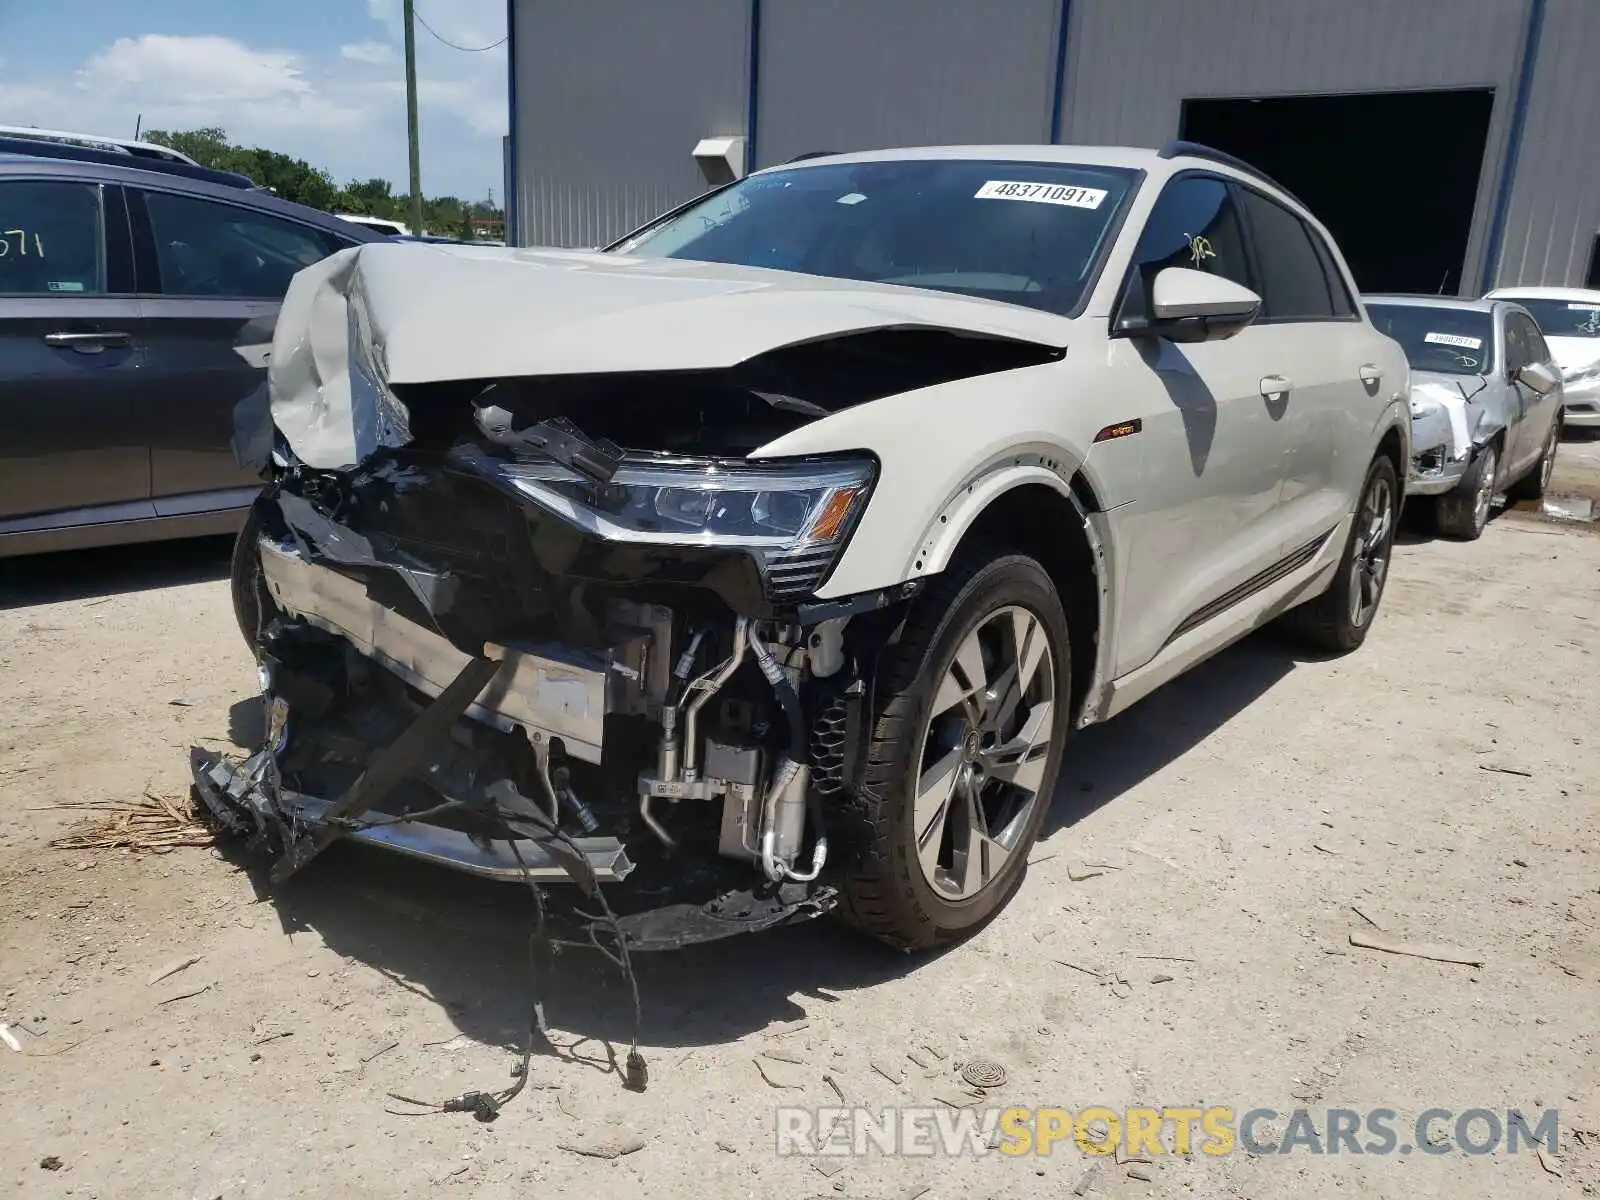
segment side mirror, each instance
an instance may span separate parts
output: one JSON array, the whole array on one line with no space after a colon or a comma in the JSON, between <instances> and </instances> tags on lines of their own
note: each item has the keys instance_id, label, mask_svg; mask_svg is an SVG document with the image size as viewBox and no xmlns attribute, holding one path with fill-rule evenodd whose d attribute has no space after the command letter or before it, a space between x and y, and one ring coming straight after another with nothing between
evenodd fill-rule
<instances>
[{"instance_id":1,"label":"side mirror","mask_svg":"<svg viewBox=\"0 0 1600 1200\"><path fill-rule=\"evenodd\" d=\"M1143 331L1179 344L1231 338L1258 318L1262 304L1261 298L1248 288L1221 277L1185 267L1168 267L1156 274L1151 293L1151 319Z\"/></svg>"},{"instance_id":2,"label":"side mirror","mask_svg":"<svg viewBox=\"0 0 1600 1200\"><path fill-rule=\"evenodd\" d=\"M1516 371L1516 379L1540 394L1548 394L1555 391L1561 384L1561 378L1545 363L1534 362L1526 364Z\"/></svg>"}]
</instances>

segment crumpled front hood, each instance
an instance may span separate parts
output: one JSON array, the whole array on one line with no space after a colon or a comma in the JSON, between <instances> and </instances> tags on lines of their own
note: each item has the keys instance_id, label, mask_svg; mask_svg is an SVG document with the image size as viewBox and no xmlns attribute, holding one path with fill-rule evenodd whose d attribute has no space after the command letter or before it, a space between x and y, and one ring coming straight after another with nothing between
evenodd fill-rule
<instances>
[{"instance_id":1,"label":"crumpled front hood","mask_svg":"<svg viewBox=\"0 0 1600 1200\"><path fill-rule=\"evenodd\" d=\"M1411 374L1411 398L1414 406L1417 402L1430 403L1448 402L1461 403L1474 399L1487 385L1487 380L1481 376L1463 375L1413 370Z\"/></svg>"},{"instance_id":2,"label":"crumpled front hood","mask_svg":"<svg viewBox=\"0 0 1600 1200\"><path fill-rule=\"evenodd\" d=\"M405 412L388 386L448 381L629 372L711 370L730 367L777 348L877 329L934 329L1063 349L1068 341L1069 320L1023 307L921 289L838 280L760 268L572 251L375 243L340 252L296 274L279 315L268 378L273 419L301 460L315 467L350 467L379 447L408 441Z\"/></svg>"},{"instance_id":3,"label":"crumpled front hood","mask_svg":"<svg viewBox=\"0 0 1600 1200\"><path fill-rule=\"evenodd\" d=\"M1411 375L1410 407L1412 417L1413 447L1418 453L1441 446L1450 460L1464 457L1471 443L1471 434L1477 424L1480 405L1476 403L1487 387L1487 380L1479 376L1468 376L1414 370Z\"/></svg>"}]
</instances>

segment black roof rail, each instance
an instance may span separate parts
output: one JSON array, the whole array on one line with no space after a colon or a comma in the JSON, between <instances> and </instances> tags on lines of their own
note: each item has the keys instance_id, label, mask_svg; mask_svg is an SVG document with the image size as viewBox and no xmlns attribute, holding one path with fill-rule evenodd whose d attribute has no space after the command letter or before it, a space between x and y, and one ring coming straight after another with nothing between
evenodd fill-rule
<instances>
[{"instance_id":1,"label":"black roof rail","mask_svg":"<svg viewBox=\"0 0 1600 1200\"><path fill-rule=\"evenodd\" d=\"M25 137L13 137L0 133L0 153L59 160L80 161L183 177L241 189L264 190L249 177L239 173L208 168L186 162L139 156L118 150L104 150L85 146Z\"/></svg>"},{"instance_id":2,"label":"black roof rail","mask_svg":"<svg viewBox=\"0 0 1600 1200\"><path fill-rule=\"evenodd\" d=\"M1204 159L1229 166L1270 185L1283 193L1309 211L1310 207L1280 182L1249 162L1226 152L1198 142L1177 139L1168 142L1158 152L1158 158L1167 159L1182 156Z\"/></svg>"},{"instance_id":3,"label":"black roof rail","mask_svg":"<svg viewBox=\"0 0 1600 1200\"><path fill-rule=\"evenodd\" d=\"M828 157L833 156L839 152L832 151L808 151L794 156L785 162L786 165L820 157Z\"/></svg>"}]
</instances>

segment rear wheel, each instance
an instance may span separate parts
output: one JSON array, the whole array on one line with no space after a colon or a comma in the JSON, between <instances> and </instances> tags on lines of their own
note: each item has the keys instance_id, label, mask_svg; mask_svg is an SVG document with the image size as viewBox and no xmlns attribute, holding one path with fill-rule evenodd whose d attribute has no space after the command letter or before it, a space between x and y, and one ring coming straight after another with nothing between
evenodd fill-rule
<instances>
[{"instance_id":1,"label":"rear wheel","mask_svg":"<svg viewBox=\"0 0 1600 1200\"><path fill-rule=\"evenodd\" d=\"M1043 566L1024 554L971 557L951 565L920 600L899 641L884 654L876 690L880 700L863 758L862 779L846 804L858 855L845 880L841 915L863 931L904 949L928 947L970 936L991 919L1014 894L1049 806L1068 729L1070 663L1067 622L1060 598Z\"/></svg>"},{"instance_id":2,"label":"rear wheel","mask_svg":"<svg viewBox=\"0 0 1600 1200\"><path fill-rule=\"evenodd\" d=\"M1285 627L1300 640L1316 648L1336 652L1347 652L1362 645L1382 599L1396 531L1398 488L1395 469L1389 457L1381 455L1370 465L1347 543L1336 574L1328 589L1320 596L1291 610L1285 617Z\"/></svg>"},{"instance_id":3,"label":"rear wheel","mask_svg":"<svg viewBox=\"0 0 1600 1200\"><path fill-rule=\"evenodd\" d=\"M1512 500L1537 500L1542 499L1549 485L1562 433L1562 417L1559 412L1553 421L1538 462L1526 474L1507 489L1507 497Z\"/></svg>"},{"instance_id":4,"label":"rear wheel","mask_svg":"<svg viewBox=\"0 0 1600 1200\"><path fill-rule=\"evenodd\" d=\"M1498 448L1493 442L1481 448L1454 490L1437 498L1435 505L1435 523L1439 535L1460 540L1475 540L1480 537L1487 524L1496 487L1499 462Z\"/></svg>"}]
</instances>

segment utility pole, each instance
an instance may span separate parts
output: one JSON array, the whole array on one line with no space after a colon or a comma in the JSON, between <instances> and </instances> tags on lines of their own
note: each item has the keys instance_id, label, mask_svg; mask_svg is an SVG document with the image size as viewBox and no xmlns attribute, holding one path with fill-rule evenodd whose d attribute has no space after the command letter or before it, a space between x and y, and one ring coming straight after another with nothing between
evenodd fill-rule
<instances>
[{"instance_id":1,"label":"utility pole","mask_svg":"<svg viewBox=\"0 0 1600 1200\"><path fill-rule=\"evenodd\" d=\"M423 200L420 181L420 162L415 47L415 31L414 0L403 0L403 13L409 156L409 183L412 205L412 232L417 235L423 234Z\"/></svg>"}]
</instances>

